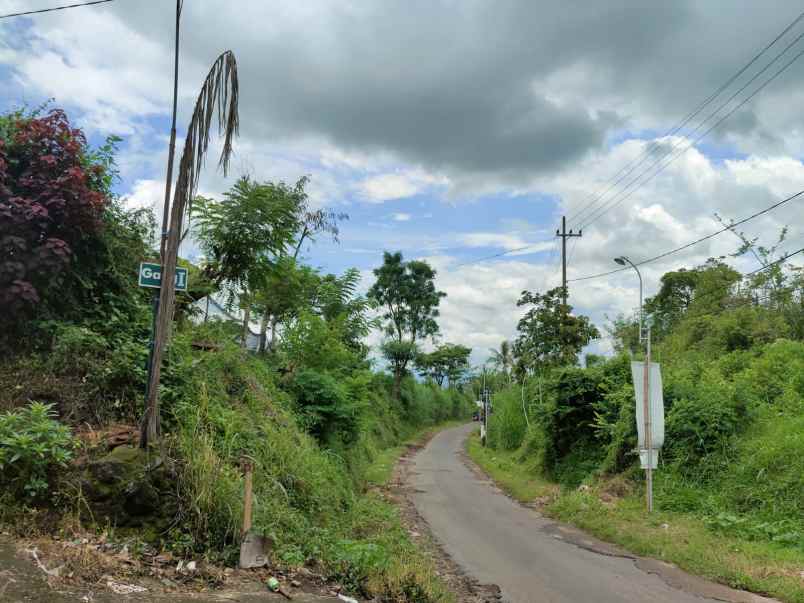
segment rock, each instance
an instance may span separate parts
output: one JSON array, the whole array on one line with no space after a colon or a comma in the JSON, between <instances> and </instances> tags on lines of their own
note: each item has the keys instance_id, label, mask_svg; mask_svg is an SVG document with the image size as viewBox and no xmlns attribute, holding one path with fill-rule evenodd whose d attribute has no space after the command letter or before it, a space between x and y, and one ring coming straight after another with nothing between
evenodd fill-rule
<instances>
[{"instance_id":1,"label":"rock","mask_svg":"<svg viewBox=\"0 0 804 603\"><path fill-rule=\"evenodd\" d=\"M119 527L147 528L156 535L168 527L175 510L175 498L172 493L175 480L166 466L162 463L151 462L146 452L132 446L118 446L101 458L87 463L81 469L81 488L91 510L91 519L97 522L107 521Z\"/></svg>"},{"instance_id":2,"label":"rock","mask_svg":"<svg viewBox=\"0 0 804 603\"><path fill-rule=\"evenodd\" d=\"M297 580L291 580L290 585L296 588L302 587L301 586L301 582Z\"/></svg>"}]
</instances>

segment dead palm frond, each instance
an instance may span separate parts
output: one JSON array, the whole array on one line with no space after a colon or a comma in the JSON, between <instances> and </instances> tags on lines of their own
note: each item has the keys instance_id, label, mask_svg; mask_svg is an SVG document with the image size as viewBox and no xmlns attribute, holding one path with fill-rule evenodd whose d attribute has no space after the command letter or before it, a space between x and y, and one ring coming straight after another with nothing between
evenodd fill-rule
<instances>
[{"instance_id":1,"label":"dead palm frond","mask_svg":"<svg viewBox=\"0 0 804 603\"><path fill-rule=\"evenodd\" d=\"M162 277L151 364L147 390L146 410L141 431L141 446L146 449L149 444L157 441L160 435L159 390L162 357L169 338L175 298L174 282L179 244L181 239L183 218L190 211L207 151L214 118L217 117L218 132L222 135L224 142L219 164L226 176L232 151L232 140L239 132L239 116L238 112L239 90L236 60L232 51L226 51L217 58L207 76L198 97L188 128L181 160L171 209L170 224L163 260Z\"/></svg>"},{"instance_id":2,"label":"dead palm frond","mask_svg":"<svg viewBox=\"0 0 804 603\"><path fill-rule=\"evenodd\" d=\"M204 164L212 128L213 118L217 116L218 133L223 136L223 147L219 161L219 166L227 176L233 138L239 133L239 115L238 110L239 86L235 56L231 51L226 51L219 56L208 73L197 100L187 133L180 163L174 203L179 205L181 216L190 212L201 170Z\"/></svg>"}]
</instances>

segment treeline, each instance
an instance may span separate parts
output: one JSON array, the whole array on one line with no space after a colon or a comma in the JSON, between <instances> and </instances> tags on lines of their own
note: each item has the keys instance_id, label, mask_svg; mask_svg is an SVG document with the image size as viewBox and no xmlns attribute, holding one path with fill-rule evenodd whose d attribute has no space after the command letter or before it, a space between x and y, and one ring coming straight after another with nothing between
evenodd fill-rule
<instances>
[{"instance_id":1,"label":"treeline","mask_svg":"<svg viewBox=\"0 0 804 603\"><path fill-rule=\"evenodd\" d=\"M746 239L735 255L752 254L761 267L746 277L717 258L698 267L665 273L657 294L646 300L645 307L653 322L653 359L662 365L666 426L660 469L655 475L657 509L693 513L715 530L798 549L804 542L804 322L801 270L786 263L779 249L784 232L775 246L766 248ZM585 317L572 315L572 308L560 304L560 289L541 295L524 292L519 304L529 308L519 325L517 341L492 351L493 370L485 378L495 391L488 438L490 447L512 451L537 474L572 488L619 476L639 488L643 480L637 454L634 392L629 363L643 356L637 317L618 317L607 327L615 347L615 357L586 356L584 369L577 364L582 346L600 335Z\"/></svg>"},{"instance_id":2,"label":"treeline","mask_svg":"<svg viewBox=\"0 0 804 603\"><path fill-rule=\"evenodd\" d=\"M255 528L274 539L274 563L297 565L313 560L354 592L417 601L438 600L445 593L413 547L394 512L375 496L366 494L366 470L380 451L403 441L424 427L469 416L471 400L459 387L468 368L469 349L442 343L429 353L422 349L439 334L437 305L444 294L434 288L435 271L424 262L405 261L400 254L387 254L368 295L361 295L359 270L329 275L303 263L304 252L323 236L337 239L344 214L312 207L306 191L307 177L292 185L241 177L221 199L195 198L191 212L191 235L205 255L199 266L180 261L189 271L189 290L179 295L160 388L164 434L158 471L136 448L137 423L141 420L152 317L151 292L137 286L138 263L159 257L154 217L148 210L130 211L114 193L116 138L95 150L61 111L17 112L0 116L0 355L0 477L3 521L20 526L30 522L32 509L45 510L48 516L76 512L88 526L105 522L134 529L135 536L187 556L202 554L231 563L237 552L242 508L242 457L255 462ZM99 495L90 474L101 463L135 463L120 491ZM128 434L127 445L112 450L86 434L101 434L111 424ZM382 349L391 373L380 370L366 339L373 328L387 334ZM204 319L202 298L212 294L237 320ZM131 516L123 504L132 488L154 503L143 516ZM259 342L256 354L244 350L249 328L258 323Z\"/></svg>"}]
</instances>

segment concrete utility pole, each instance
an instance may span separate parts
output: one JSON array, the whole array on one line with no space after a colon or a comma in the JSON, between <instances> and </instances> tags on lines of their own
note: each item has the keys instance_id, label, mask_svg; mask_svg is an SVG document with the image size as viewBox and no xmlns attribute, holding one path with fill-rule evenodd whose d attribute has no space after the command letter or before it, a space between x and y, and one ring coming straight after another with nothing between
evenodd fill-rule
<instances>
[{"instance_id":1,"label":"concrete utility pole","mask_svg":"<svg viewBox=\"0 0 804 603\"><path fill-rule=\"evenodd\" d=\"M579 230L578 233L573 233L572 228L568 233L566 229L566 217L562 215L562 223L561 230L556 229L556 236L561 237L562 241L562 300L565 307L567 304L567 280L566 273L567 261L566 246L567 238L572 237L582 237L582 230Z\"/></svg>"}]
</instances>

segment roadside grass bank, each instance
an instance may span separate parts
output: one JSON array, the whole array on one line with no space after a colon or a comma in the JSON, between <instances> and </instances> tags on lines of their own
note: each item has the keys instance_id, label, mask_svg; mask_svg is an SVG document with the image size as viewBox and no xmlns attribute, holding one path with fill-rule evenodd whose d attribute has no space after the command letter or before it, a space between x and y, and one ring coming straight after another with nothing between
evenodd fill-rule
<instances>
[{"instance_id":1,"label":"roadside grass bank","mask_svg":"<svg viewBox=\"0 0 804 603\"><path fill-rule=\"evenodd\" d=\"M714 532L701 517L688 513L658 509L649 517L644 510L644 492L632 481L622 476L594 479L580 489L562 486L540 476L536 469L519 450L509 451L486 448L481 445L478 434L474 433L466 440L466 450L470 458L490 476L500 487L521 503L535 504L545 516L574 525L601 539L621 546L633 553L670 562L689 572L732 587L772 596L789 603L804 603L804 553L801 549ZM655 475L657 492L661 493L663 476L659 471Z\"/></svg>"}]
</instances>

